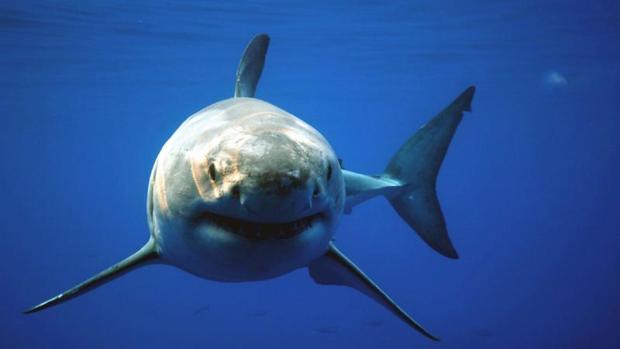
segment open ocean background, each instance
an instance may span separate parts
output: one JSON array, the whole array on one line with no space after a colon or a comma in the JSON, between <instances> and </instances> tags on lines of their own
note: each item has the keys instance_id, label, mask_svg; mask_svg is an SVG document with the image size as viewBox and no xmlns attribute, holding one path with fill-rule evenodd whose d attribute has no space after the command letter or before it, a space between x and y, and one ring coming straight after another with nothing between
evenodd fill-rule
<instances>
[{"instance_id":1,"label":"open ocean background","mask_svg":"<svg viewBox=\"0 0 620 349\"><path fill-rule=\"evenodd\" d=\"M195 1L0 1L0 235L0 348L620 348L620 2L616 1ZM187 116L212 103L232 96L235 70L244 46L256 33L269 33L271 45L257 95L304 119L324 134L350 171L379 173L403 141L471 84L478 86L472 113L466 114L450 148L438 180L438 193L460 260L449 260L428 248L381 197L360 206L343 219L336 236L339 247L420 322L443 340L435 344L414 331L367 297L347 288L315 285L303 269L267 282L228 284L199 279L173 267L150 265L70 302L27 317L21 311L73 285L129 255L148 239L145 200L150 169L161 146Z\"/></svg>"}]
</instances>

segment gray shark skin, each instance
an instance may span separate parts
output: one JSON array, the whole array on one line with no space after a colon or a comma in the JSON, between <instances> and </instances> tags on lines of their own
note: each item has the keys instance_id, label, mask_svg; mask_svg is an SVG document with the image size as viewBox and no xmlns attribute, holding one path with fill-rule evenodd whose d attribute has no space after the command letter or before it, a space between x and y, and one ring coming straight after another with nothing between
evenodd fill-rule
<instances>
[{"instance_id":1,"label":"gray shark skin","mask_svg":"<svg viewBox=\"0 0 620 349\"><path fill-rule=\"evenodd\" d=\"M224 282L236 282L271 279L301 268L307 268L311 277L317 284L348 286L366 294L420 333L433 340L439 340L421 326L344 254L334 244L333 237L340 219L357 205L377 196L386 197L400 216L415 230L428 245L448 258L459 258L448 235L446 225L435 191L436 177L451 140L465 111L470 111L475 88L469 87L447 107L410 137L395 154L382 175L370 176L342 169L340 161L328 142L318 131L295 116L265 101L253 97L264 65L269 36L262 34L255 37L246 48L237 71L234 97L208 106L188 118L162 147L151 172L147 201L147 217L151 235L145 245L131 256L72 288L26 311L33 313L61 303L89 291L139 267L154 263L169 264L206 279Z\"/></svg>"}]
</instances>

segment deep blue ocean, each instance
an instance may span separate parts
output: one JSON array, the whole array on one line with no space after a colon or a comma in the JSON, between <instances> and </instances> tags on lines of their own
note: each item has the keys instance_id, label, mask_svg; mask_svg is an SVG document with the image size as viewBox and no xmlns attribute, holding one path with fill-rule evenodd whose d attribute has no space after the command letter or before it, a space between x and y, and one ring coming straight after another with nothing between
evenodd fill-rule
<instances>
[{"instance_id":1,"label":"deep blue ocean","mask_svg":"<svg viewBox=\"0 0 620 349\"><path fill-rule=\"evenodd\" d=\"M0 1L1 235L0 348L620 348L620 2L616 1L184 1ZM159 265L144 267L76 299L40 313L25 315L21 312L128 256L149 238L145 205L150 169L162 145L187 116L210 104L232 96L236 66L247 42L257 33L268 33L272 39L257 96L304 119L325 135L349 171L379 174L402 142L470 85L477 85L472 112L466 114L453 140L438 177L437 189L449 231L461 259L451 261L432 250L403 222L384 198L375 198L345 215L335 236L339 247L417 320L442 339L437 344L420 335L367 297L349 288L315 285L304 268L267 282L221 283L198 278L174 267Z\"/></svg>"}]
</instances>

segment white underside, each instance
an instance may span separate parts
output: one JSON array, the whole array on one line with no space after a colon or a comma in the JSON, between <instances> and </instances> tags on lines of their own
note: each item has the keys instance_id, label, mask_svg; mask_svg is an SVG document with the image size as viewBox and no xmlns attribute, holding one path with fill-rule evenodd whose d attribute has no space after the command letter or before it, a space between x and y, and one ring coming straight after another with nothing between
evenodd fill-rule
<instances>
[{"instance_id":1,"label":"white underside","mask_svg":"<svg viewBox=\"0 0 620 349\"><path fill-rule=\"evenodd\" d=\"M192 228L175 225L158 225L158 233L155 237L162 258L167 262L200 277L219 281L236 282L269 279L282 275L307 265L324 254L327 250L333 231L329 231L326 222L318 221L296 236L287 239L257 240L249 239L224 230L215 225L205 222Z\"/></svg>"}]
</instances>

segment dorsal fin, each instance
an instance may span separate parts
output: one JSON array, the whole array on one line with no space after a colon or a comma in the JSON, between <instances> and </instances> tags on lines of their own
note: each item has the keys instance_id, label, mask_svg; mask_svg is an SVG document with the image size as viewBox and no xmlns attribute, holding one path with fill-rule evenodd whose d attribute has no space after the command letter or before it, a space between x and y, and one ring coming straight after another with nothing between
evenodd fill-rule
<instances>
[{"instance_id":1,"label":"dorsal fin","mask_svg":"<svg viewBox=\"0 0 620 349\"><path fill-rule=\"evenodd\" d=\"M237 70L234 97L254 97L256 88L265 63L265 58L270 39L268 35L264 34L259 34L252 39L244 51Z\"/></svg>"},{"instance_id":2,"label":"dorsal fin","mask_svg":"<svg viewBox=\"0 0 620 349\"><path fill-rule=\"evenodd\" d=\"M150 239L142 248L122 261L108 268L96 275L66 291L35 306L23 312L25 313L33 313L64 302L94 289L138 267L155 262L158 258L154 240Z\"/></svg>"}]
</instances>

